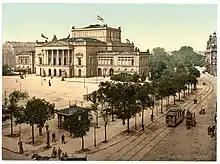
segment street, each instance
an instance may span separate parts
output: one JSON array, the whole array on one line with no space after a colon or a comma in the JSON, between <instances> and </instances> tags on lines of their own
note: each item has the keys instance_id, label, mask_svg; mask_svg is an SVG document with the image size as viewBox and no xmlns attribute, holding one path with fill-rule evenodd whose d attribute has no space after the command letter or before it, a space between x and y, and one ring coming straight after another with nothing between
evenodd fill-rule
<instances>
[{"instance_id":1,"label":"street","mask_svg":"<svg viewBox=\"0 0 220 164\"><path fill-rule=\"evenodd\" d=\"M14 153L3 148L2 149L2 160L31 160L29 158L18 154Z\"/></svg>"},{"instance_id":2,"label":"street","mask_svg":"<svg viewBox=\"0 0 220 164\"><path fill-rule=\"evenodd\" d=\"M207 133L207 127L215 124L213 119L215 110L216 98L216 79L210 77L206 75L202 75L203 80L209 83L209 85L204 86L204 90L200 92L202 100L199 104L193 104L191 98L191 102L187 101L180 107L187 109L196 113L196 118L197 122L196 126L188 130L186 128L184 122L175 128L168 128L165 123L165 117L157 121L152 125L145 129L145 133L139 133L134 135L130 138L120 143L101 151L96 152L92 153L88 156L89 160L123 160L121 161L128 160L135 161L146 160L150 161L161 160L207 160L211 161L216 160L216 137L210 137ZM202 105L205 105L206 111L206 115L199 115L199 111Z\"/></svg>"}]
</instances>

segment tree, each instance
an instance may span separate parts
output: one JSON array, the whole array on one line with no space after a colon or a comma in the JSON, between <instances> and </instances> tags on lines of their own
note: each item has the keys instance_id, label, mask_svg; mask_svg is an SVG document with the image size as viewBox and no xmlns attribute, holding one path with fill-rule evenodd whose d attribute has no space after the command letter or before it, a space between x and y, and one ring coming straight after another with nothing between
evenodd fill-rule
<instances>
[{"instance_id":1,"label":"tree","mask_svg":"<svg viewBox=\"0 0 220 164\"><path fill-rule=\"evenodd\" d=\"M7 104L5 105L5 109L4 113L10 115L11 125L11 135L13 135L13 119L14 117L17 121L18 122L22 123L24 121L18 116L22 115L19 113L22 112L22 108L24 108L20 106L22 105L19 105L19 101L22 100L27 99L29 97L27 93L27 92L14 91L9 95L9 99L7 100Z\"/></svg>"},{"instance_id":2,"label":"tree","mask_svg":"<svg viewBox=\"0 0 220 164\"><path fill-rule=\"evenodd\" d=\"M87 100L87 101L91 101L92 102L91 109L94 113L95 111L96 119L96 127L98 127L98 116L99 118L98 109L98 104L99 106L98 99L98 92L97 91L93 91L92 93L85 95L85 96Z\"/></svg>"},{"instance_id":3,"label":"tree","mask_svg":"<svg viewBox=\"0 0 220 164\"><path fill-rule=\"evenodd\" d=\"M82 150L84 150L84 137L87 133L89 131L92 119L89 109L84 109L82 110L77 110L74 115L71 116L66 119L63 123L65 128L68 128L70 132L70 135L74 137L75 138L81 138L82 140Z\"/></svg>"},{"instance_id":4,"label":"tree","mask_svg":"<svg viewBox=\"0 0 220 164\"><path fill-rule=\"evenodd\" d=\"M2 67L2 75L5 76L12 75L12 71L11 70L7 64L3 64Z\"/></svg>"},{"instance_id":5,"label":"tree","mask_svg":"<svg viewBox=\"0 0 220 164\"><path fill-rule=\"evenodd\" d=\"M41 99L33 97L32 99L28 100L27 104L26 105L26 109L25 107L24 112L25 122L31 126L32 128L32 142L34 145L34 126L35 124L38 125L39 128L42 128L47 120L48 120L54 117L55 109L55 104L52 104L43 99ZM43 131L39 131L40 133Z\"/></svg>"},{"instance_id":6,"label":"tree","mask_svg":"<svg viewBox=\"0 0 220 164\"><path fill-rule=\"evenodd\" d=\"M104 143L108 142L107 141L107 126L109 123L109 117L108 119L109 116L109 112L111 109L105 106L104 106L101 111L101 115L103 119L104 125L104 127L105 131L104 129L105 136Z\"/></svg>"},{"instance_id":7,"label":"tree","mask_svg":"<svg viewBox=\"0 0 220 164\"><path fill-rule=\"evenodd\" d=\"M138 85L137 88L137 93L138 99L142 107L142 130L144 130L144 110L149 107L152 107L154 104L153 95L152 97L153 92L152 85L151 87L150 83L146 83L143 85Z\"/></svg>"},{"instance_id":8,"label":"tree","mask_svg":"<svg viewBox=\"0 0 220 164\"><path fill-rule=\"evenodd\" d=\"M123 120L121 121L127 120L127 131L129 134L129 120L139 112L138 107L139 104L137 102L137 96L135 88L135 85L131 83L117 83L116 85L115 96L117 101L115 102L116 114L120 120L121 119Z\"/></svg>"}]
</instances>

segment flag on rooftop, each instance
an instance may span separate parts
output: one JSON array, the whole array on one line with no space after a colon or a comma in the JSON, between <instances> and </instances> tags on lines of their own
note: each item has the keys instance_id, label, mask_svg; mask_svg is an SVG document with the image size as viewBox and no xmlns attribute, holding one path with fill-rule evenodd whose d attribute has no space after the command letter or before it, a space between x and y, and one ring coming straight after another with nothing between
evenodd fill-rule
<instances>
[{"instance_id":1,"label":"flag on rooftop","mask_svg":"<svg viewBox=\"0 0 220 164\"><path fill-rule=\"evenodd\" d=\"M41 33L41 37L46 38L44 39L49 39L47 37L42 34L44 33Z\"/></svg>"},{"instance_id":2,"label":"flag on rooftop","mask_svg":"<svg viewBox=\"0 0 220 164\"><path fill-rule=\"evenodd\" d=\"M97 16L97 20L104 22L104 19L98 15Z\"/></svg>"}]
</instances>

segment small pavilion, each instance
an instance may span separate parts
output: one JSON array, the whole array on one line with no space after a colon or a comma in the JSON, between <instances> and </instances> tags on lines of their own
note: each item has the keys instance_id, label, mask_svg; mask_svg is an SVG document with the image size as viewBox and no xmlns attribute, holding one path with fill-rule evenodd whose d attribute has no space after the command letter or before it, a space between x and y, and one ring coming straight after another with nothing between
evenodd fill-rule
<instances>
[{"instance_id":1,"label":"small pavilion","mask_svg":"<svg viewBox=\"0 0 220 164\"><path fill-rule=\"evenodd\" d=\"M58 117L58 129L60 129L61 131L62 126L62 122L69 117L75 115L77 117L81 115L81 113L85 113L84 112L88 113L88 108L85 108L74 105L75 106L70 106L69 108L65 108L58 111L56 113Z\"/></svg>"}]
</instances>

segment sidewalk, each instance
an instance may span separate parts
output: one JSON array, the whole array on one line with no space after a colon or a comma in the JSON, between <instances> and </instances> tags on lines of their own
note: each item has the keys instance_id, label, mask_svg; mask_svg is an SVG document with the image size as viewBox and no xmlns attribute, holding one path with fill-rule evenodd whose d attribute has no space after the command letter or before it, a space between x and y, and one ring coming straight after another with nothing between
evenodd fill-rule
<instances>
[{"instance_id":1,"label":"sidewalk","mask_svg":"<svg viewBox=\"0 0 220 164\"><path fill-rule=\"evenodd\" d=\"M115 138L122 133L122 132L127 130L127 125L122 125L122 121L120 120L116 120L116 122L110 122L110 124L107 128L107 137L108 143L103 143L103 144L100 142L104 141L104 127L102 126L98 129L96 130L96 134L97 138L96 139L97 147L94 146L94 130L92 127L85 138L84 136L85 147L91 151L95 151L98 149L106 149L104 148L110 146L116 142L120 142L115 139ZM59 147L70 156L74 154L76 150L78 152L81 148L81 138L74 139L70 137L65 137L68 142L67 144L61 144L60 141L57 143L53 145L53 146L57 148ZM146 126L152 123L150 119L150 116L152 111L150 110L146 110L145 113L144 122L145 126ZM162 116L163 115L167 113L164 107L164 113L162 114L160 112L160 102L157 107L154 107L158 109L158 113L154 110L155 120ZM39 155L48 156L50 156L52 152L52 149L39 153ZM141 131L141 127L138 125L141 125L141 118L137 113L137 126ZM130 129L134 129L135 124L135 120L133 117L130 121ZM123 138L129 137L129 134L125 134ZM174 103L173 102L173 98L171 101L170 99L170 104ZM176 102L176 104L179 104L184 102Z\"/></svg>"},{"instance_id":2,"label":"sidewalk","mask_svg":"<svg viewBox=\"0 0 220 164\"><path fill-rule=\"evenodd\" d=\"M60 139L55 143L50 142L51 146L52 147L56 147L56 148L60 147L65 153L66 151L68 155L74 154L76 150L77 151L81 149L81 138L73 139L75 138L70 137L68 132L66 130L65 133L67 143L65 144L61 144ZM118 119L117 118L116 122L110 122L110 124L107 128L107 140L110 142L106 144L102 144L99 146L103 148L113 143L110 141L114 140L115 136L119 135L121 132L126 131L127 127L127 125L122 125L122 121ZM34 146L27 144L23 144L24 149L25 153L31 154L29 153L32 152L40 152L39 155L47 156L51 156L52 150L52 148L51 149L45 150L41 149L46 145L42 144L38 146ZM2 139L2 147L3 147L10 150L14 152L18 152L18 138L14 138L14 139L3 136ZM94 137L93 139L94 129L90 127L90 130L84 138L85 146L85 148L89 148L91 150L95 150L97 149L93 146L94 144ZM96 141L97 145L103 141L104 141L104 128L102 125L100 128L96 130L96 137L97 135ZM150 110L145 110L144 119L144 124L148 126L151 122L150 117L152 111ZM162 115L165 115L160 113L160 102L154 109L154 113L155 119L156 119ZM138 114L137 116L137 125L140 130L141 118ZM130 130L135 124L135 119L131 119L130 122ZM173 98L170 99L170 104L173 104ZM62 133L65 131L59 131L56 129L57 133ZM198 88L202 87L202 85L199 85ZM175 102L179 104L183 102ZM165 113L165 109L164 107L164 111Z\"/></svg>"}]
</instances>

